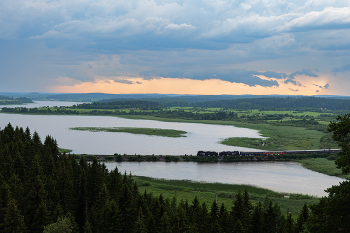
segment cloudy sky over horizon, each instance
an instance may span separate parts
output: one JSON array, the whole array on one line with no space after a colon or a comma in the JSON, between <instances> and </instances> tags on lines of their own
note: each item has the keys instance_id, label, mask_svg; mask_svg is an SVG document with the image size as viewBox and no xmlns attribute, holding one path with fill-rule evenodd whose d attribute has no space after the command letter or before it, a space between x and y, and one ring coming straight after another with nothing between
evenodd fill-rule
<instances>
[{"instance_id":1,"label":"cloudy sky over horizon","mask_svg":"<svg viewBox=\"0 0 350 233\"><path fill-rule=\"evenodd\" d=\"M248 1L192 0L131 0L125 1L111 0L1 0L0 8L0 92L29 92L33 91L52 92L153 93L198 94L245 94L350 95L350 2L346 0L312 0L308 1L296 0L252 0Z\"/></svg>"}]
</instances>

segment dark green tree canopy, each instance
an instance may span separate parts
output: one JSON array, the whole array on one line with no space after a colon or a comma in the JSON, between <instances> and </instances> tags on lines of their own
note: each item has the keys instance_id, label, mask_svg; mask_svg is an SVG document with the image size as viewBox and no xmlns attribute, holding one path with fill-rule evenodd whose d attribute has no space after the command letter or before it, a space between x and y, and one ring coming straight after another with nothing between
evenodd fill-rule
<instances>
[{"instance_id":1,"label":"dark green tree canopy","mask_svg":"<svg viewBox=\"0 0 350 233\"><path fill-rule=\"evenodd\" d=\"M343 115L345 116L339 116L336 118L338 122L331 122L328 127L328 130L333 133L333 140L337 142L341 148L341 150L339 153L339 159L335 161L339 169L340 167L345 175L350 173L350 113L348 114Z\"/></svg>"}]
</instances>

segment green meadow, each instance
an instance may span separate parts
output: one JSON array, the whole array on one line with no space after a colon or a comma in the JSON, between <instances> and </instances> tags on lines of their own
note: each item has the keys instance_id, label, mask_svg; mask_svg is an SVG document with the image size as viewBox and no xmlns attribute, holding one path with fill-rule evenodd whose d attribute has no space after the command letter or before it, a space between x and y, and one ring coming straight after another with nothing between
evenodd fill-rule
<instances>
[{"instance_id":1,"label":"green meadow","mask_svg":"<svg viewBox=\"0 0 350 233\"><path fill-rule=\"evenodd\" d=\"M69 129L74 130L84 131L99 132L124 132L134 134L139 134L155 136L170 137L186 137L186 131L177 130L169 129L149 128L144 128L124 127L74 127Z\"/></svg>"},{"instance_id":2,"label":"green meadow","mask_svg":"<svg viewBox=\"0 0 350 233\"><path fill-rule=\"evenodd\" d=\"M343 175L341 169L338 169L334 161L335 160L330 160L326 158L309 158L311 159L298 160L297 162L301 163L303 167L307 168L307 169L321 173L332 176L335 176L350 180L350 175Z\"/></svg>"},{"instance_id":3,"label":"green meadow","mask_svg":"<svg viewBox=\"0 0 350 233\"><path fill-rule=\"evenodd\" d=\"M298 194L288 194L275 192L270 190L254 186L246 185L239 185L216 183L197 182L186 180L172 180L158 179L140 176L134 176L134 179L138 185L141 193L147 191L147 193L151 193L155 196L162 194L163 197L171 199L175 196L178 202L187 200L190 204L196 195L200 202L205 202L209 208L217 196L218 205L224 204L230 210L233 205L233 200L239 189L243 191L247 189L251 200L254 205L260 201L263 203L266 197L270 198L274 203L278 203L283 213L291 212L293 216L297 215L304 204L305 203L310 204L314 204L318 203L318 198L306 195Z\"/></svg>"}]
</instances>

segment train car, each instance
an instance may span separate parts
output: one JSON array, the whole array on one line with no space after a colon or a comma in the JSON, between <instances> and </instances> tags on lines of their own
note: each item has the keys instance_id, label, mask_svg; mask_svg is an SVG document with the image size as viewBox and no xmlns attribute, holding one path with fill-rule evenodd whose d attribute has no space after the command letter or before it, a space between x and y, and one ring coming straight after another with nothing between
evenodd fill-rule
<instances>
[{"instance_id":1,"label":"train car","mask_svg":"<svg viewBox=\"0 0 350 233\"><path fill-rule=\"evenodd\" d=\"M265 151L267 152L262 152L263 155L276 155L285 154L285 151Z\"/></svg>"},{"instance_id":2,"label":"train car","mask_svg":"<svg viewBox=\"0 0 350 233\"><path fill-rule=\"evenodd\" d=\"M217 153L219 152L211 151L199 151L197 152L197 156L264 156L271 155L292 154L310 154L331 153L336 153L340 151L339 149L323 149L321 150L301 150L281 151L247 151L224 151Z\"/></svg>"},{"instance_id":3,"label":"train car","mask_svg":"<svg viewBox=\"0 0 350 233\"><path fill-rule=\"evenodd\" d=\"M240 154L242 156L259 156L263 155L263 152L261 151L248 152L244 151L245 152L241 151Z\"/></svg>"},{"instance_id":4,"label":"train car","mask_svg":"<svg viewBox=\"0 0 350 233\"><path fill-rule=\"evenodd\" d=\"M219 152L219 156L240 156L240 152L238 151L221 151L223 152Z\"/></svg>"},{"instance_id":5,"label":"train car","mask_svg":"<svg viewBox=\"0 0 350 233\"><path fill-rule=\"evenodd\" d=\"M218 156L218 152L212 151L198 151L197 154L197 156Z\"/></svg>"}]
</instances>

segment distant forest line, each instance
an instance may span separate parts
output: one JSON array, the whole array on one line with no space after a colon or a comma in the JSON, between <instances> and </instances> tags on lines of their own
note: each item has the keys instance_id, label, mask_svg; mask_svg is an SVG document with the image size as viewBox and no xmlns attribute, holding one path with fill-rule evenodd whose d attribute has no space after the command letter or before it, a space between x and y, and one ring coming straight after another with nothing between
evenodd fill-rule
<instances>
[{"instance_id":1,"label":"distant forest line","mask_svg":"<svg viewBox=\"0 0 350 233\"><path fill-rule=\"evenodd\" d=\"M19 104L32 103L34 102L30 99L26 97L21 97L13 98L15 97L4 96L0 95L0 105L10 105Z\"/></svg>"}]
</instances>

